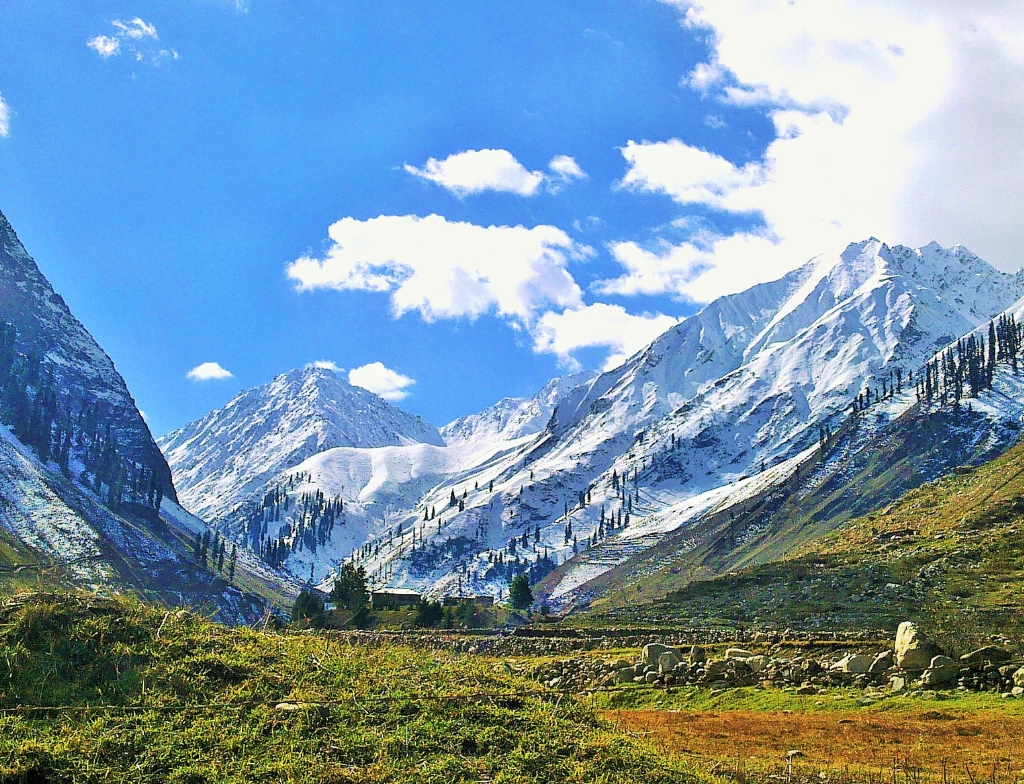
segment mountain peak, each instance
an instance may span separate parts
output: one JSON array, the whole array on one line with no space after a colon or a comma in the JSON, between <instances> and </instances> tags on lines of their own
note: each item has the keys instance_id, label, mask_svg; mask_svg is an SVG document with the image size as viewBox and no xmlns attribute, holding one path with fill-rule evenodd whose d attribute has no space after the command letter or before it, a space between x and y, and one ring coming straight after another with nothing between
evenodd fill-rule
<instances>
[{"instance_id":1,"label":"mountain peak","mask_svg":"<svg viewBox=\"0 0 1024 784\"><path fill-rule=\"evenodd\" d=\"M438 430L420 417L401 411L374 393L352 385L327 368L305 367L284 372L265 384L242 392L224 406L158 440L170 464L183 504L197 515L216 518L230 511L266 479L318 453L336 447L380 447L422 443L444 445Z\"/></svg>"}]
</instances>

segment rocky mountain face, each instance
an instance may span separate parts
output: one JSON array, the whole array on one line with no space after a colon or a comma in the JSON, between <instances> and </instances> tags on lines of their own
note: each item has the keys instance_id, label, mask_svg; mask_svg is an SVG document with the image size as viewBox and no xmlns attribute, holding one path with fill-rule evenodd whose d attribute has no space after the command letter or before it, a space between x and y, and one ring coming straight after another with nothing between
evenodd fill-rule
<instances>
[{"instance_id":1,"label":"rocky mountain face","mask_svg":"<svg viewBox=\"0 0 1024 784\"><path fill-rule=\"evenodd\" d=\"M222 408L161 438L159 443L170 464L184 506L209 521L221 518L280 472L292 468L312 456L337 447L369 448L423 443L440 446L444 443L437 429L423 419L403 412L369 391L349 384L330 370L310 367L284 373L266 384L241 393Z\"/></svg>"},{"instance_id":2,"label":"rocky mountain face","mask_svg":"<svg viewBox=\"0 0 1024 784\"><path fill-rule=\"evenodd\" d=\"M0 342L0 372L3 376L3 394L0 398L0 416L23 440L43 449L45 458L52 457L65 465L76 464L94 480L98 469L107 485L118 483L137 482L140 469L145 472L146 493L158 486L164 498L176 498L170 471L123 380L109 358L49 284L23 246L5 216L0 214L0 321L4 326Z\"/></svg>"},{"instance_id":3,"label":"rocky mountain face","mask_svg":"<svg viewBox=\"0 0 1024 784\"><path fill-rule=\"evenodd\" d=\"M251 621L263 615L269 601L280 602L298 591L294 584L273 574L245 551L219 568L209 558L198 564L193 554L197 536L214 536L204 523L178 507L170 470L118 371L108 357L51 286L18 239L5 216L0 218L0 591L27 585L137 591L212 612L223 621ZM244 578L251 590L239 590L231 580Z\"/></svg>"}]
</instances>

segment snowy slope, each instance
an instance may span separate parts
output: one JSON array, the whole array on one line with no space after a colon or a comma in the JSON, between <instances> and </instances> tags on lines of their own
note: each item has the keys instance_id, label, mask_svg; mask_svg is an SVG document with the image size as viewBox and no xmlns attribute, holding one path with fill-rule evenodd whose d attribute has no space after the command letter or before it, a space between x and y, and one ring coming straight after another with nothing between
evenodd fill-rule
<instances>
[{"instance_id":1,"label":"snowy slope","mask_svg":"<svg viewBox=\"0 0 1024 784\"><path fill-rule=\"evenodd\" d=\"M456 445L478 441L509 441L540 432L548 423L557 405L576 389L592 381L598 374L594 372L582 372L553 379L534 396L525 398L506 398L481 412L457 419L441 428L441 434L447 444Z\"/></svg>"},{"instance_id":2,"label":"snowy slope","mask_svg":"<svg viewBox=\"0 0 1024 784\"><path fill-rule=\"evenodd\" d=\"M314 455L336 447L380 447L415 443L444 444L438 430L421 418L407 414L367 390L350 385L329 370L311 367L283 373L267 384L239 394L224 407L161 438L159 442L170 464L182 504L203 518L213 520L224 516L272 477Z\"/></svg>"}]
</instances>

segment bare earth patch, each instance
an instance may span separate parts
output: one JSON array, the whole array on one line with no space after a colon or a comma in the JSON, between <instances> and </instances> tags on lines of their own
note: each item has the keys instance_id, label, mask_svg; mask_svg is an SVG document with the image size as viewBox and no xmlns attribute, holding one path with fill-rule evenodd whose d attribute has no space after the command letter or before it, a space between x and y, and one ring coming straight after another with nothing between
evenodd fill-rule
<instances>
[{"instance_id":1,"label":"bare earth patch","mask_svg":"<svg viewBox=\"0 0 1024 784\"><path fill-rule=\"evenodd\" d=\"M1024 717L1006 715L999 711L965 711L865 712L841 711L814 713L759 711L700 712L694 711L617 710L604 712L605 717L621 730L642 735L669 752L702 760L712 768L723 771L756 773L787 770L787 754L796 749L802 754L793 758L793 772L837 774L848 773L886 774L906 781L918 777L948 782L1015 781L1024 778Z\"/></svg>"}]
</instances>

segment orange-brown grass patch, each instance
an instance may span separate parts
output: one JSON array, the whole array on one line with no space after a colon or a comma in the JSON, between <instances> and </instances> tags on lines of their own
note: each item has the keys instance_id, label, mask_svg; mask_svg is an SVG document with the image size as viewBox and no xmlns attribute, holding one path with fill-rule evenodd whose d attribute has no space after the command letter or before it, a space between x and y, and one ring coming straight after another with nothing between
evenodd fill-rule
<instances>
[{"instance_id":1,"label":"orange-brown grass patch","mask_svg":"<svg viewBox=\"0 0 1024 784\"><path fill-rule=\"evenodd\" d=\"M621 730L642 735L669 752L700 761L720 772L746 773L787 772L787 754L795 749L802 754L793 758L793 773L868 774L892 780L981 783L1024 780L1024 718L996 711L830 712L727 711L717 712L642 710L606 710L604 716Z\"/></svg>"}]
</instances>

